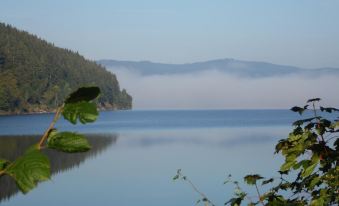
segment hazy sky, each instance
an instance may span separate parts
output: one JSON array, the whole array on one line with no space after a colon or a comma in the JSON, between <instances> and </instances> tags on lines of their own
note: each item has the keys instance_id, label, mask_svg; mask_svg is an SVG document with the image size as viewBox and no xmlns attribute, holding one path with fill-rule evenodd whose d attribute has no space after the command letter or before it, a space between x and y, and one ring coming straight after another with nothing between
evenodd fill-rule
<instances>
[{"instance_id":1,"label":"hazy sky","mask_svg":"<svg viewBox=\"0 0 339 206\"><path fill-rule=\"evenodd\" d=\"M91 59L148 60L159 62L174 63L192 62L220 58L231 58L261 61L312 68L319 67L339 67L339 0L333 0L230 0L105 0L0 0L0 21L8 23L37 35L59 46L75 50Z\"/></svg>"}]
</instances>

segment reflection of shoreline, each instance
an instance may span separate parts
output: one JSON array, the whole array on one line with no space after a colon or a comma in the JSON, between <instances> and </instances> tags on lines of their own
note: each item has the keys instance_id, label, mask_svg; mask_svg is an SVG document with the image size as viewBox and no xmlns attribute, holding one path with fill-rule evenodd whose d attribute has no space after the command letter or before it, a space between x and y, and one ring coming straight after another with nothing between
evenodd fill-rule
<instances>
[{"instance_id":1,"label":"reflection of shoreline","mask_svg":"<svg viewBox=\"0 0 339 206\"><path fill-rule=\"evenodd\" d=\"M30 115L48 114L54 114L56 111L56 109L52 109L50 110L41 110L37 111L23 112L16 112L0 111L0 116L13 116ZM98 109L100 112L105 111L118 111L133 110L131 109L120 109L112 108L106 107L108 108L103 107L99 107Z\"/></svg>"},{"instance_id":2,"label":"reflection of shoreline","mask_svg":"<svg viewBox=\"0 0 339 206\"><path fill-rule=\"evenodd\" d=\"M111 145L116 143L118 136L115 134L90 134L86 136L92 147L89 151L82 153L74 153L70 154L47 149L43 151L49 158L51 163L51 171L52 175L58 173L77 167L90 157L94 157L99 154L106 149ZM40 136L0 136L0 158L8 159L12 161L16 159L18 156L22 155L24 151L39 140ZM8 199L14 195L19 191L15 183L11 178L7 176L0 177L0 203L3 201Z\"/></svg>"}]
</instances>

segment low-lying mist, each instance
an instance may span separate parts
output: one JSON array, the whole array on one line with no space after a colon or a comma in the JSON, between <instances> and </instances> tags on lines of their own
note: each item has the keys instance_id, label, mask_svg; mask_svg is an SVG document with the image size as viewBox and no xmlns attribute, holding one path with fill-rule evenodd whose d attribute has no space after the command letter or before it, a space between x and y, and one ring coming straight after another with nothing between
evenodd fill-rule
<instances>
[{"instance_id":1,"label":"low-lying mist","mask_svg":"<svg viewBox=\"0 0 339 206\"><path fill-rule=\"evenodd\" d=\"M213 70L205 72L186 74L156 75L143 76L129 70L122 68L117 69L110 69L116 74L122 88L126 88L129 93L133 96L133 107L136 109L258 109L289 108L296 105L303 105L307 99L317 97L323 98L322 105L338 106L339 102L338 87L339 89L339 76L333 76L307 77L299 75L294 75L278 77L253 78L247 77L240 77Z\"/></svg>"}]
</instances>

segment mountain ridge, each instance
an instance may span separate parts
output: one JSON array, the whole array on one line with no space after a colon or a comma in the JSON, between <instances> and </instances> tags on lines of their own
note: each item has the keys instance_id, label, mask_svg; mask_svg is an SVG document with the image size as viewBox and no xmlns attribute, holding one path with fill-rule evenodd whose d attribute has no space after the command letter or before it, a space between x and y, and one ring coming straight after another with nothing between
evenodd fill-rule
<instances>
[{"instance_id":1,"label":"mountain ridge","mask_svg":"<svg viewBox=\"0 0 339 206\"><path fill-rule=\"evenodd\" d=\"M183 74L215 70L234 75L245 77L269 77L283 75L289 75L294 74L314 76L323 75L339 75L339 68L324 67L324 68L307 69L294 66L282 65L259 61L247 61L228 58L218 59L202 61L191 63L175 64L159 63L148 61L129 61L106 59L95 61L112 71L123 68L133 72L136 72L142 75L155 75L178 74Z\"/></svg>"}]
</instances>

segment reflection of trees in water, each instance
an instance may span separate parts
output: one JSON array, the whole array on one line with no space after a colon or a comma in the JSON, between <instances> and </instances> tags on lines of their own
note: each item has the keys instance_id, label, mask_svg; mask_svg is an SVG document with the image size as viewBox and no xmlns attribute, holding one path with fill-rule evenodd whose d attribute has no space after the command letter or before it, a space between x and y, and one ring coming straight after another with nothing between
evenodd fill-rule
<instances>
[{"instance_id":1,"label":"reflection of trees in water","mask_svg":"<svg viewBox=\"0 0 339 206\"><path fill-rule=\"evenodd\" d=\"M108 148L111 144L115 144L118 138L116 134L104 135L91 134L86 136L92 147L89 151L82 153L65 153L47 149L43 151L49 157L51 164L51 173L53 174L57 173L77 167L87 159L87 158L95 156L104 150ZM0 136L0 157L13 161L19 156L23 154L26 149L39 141L40 136ZM7 176L0 177L0 203L4 200L8 199L19 191L15 183L11 178Z\"/></svg>"}]
</instances>

